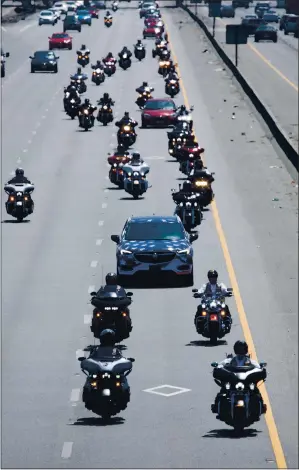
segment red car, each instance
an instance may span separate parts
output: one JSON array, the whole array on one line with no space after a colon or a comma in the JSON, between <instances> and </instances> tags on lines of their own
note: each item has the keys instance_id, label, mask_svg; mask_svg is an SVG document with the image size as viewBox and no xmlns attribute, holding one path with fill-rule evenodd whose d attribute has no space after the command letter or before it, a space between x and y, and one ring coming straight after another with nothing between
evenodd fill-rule
<instances>
[{"instance_id":1,"label":"red car","mask_svg":"<svg viewBox=\"0 0 299 470\"><path fill-rule=\"evenodd\" d=\"M141 120L141 124L143 128L148 126L157 127L167 127L175 123L176 117L176 104L172 99L168 98L163 98L159 99L149 99L145 105L144 109L142 111Z\"/></svg>"},{"instance_id":2,"label":"red car","mask_svg":"<svg viewBox=\"0 0 299 470\"><path fill-rule=\"evenodd\" d=\"M150 26L159 28L163 30L164 30L164 24L162 20L158 18L154 17L149 17L144 20L144 23L145 27L149 27Z\"/></svg>"},{"instance_id":3,"label":"red car","mask_svg":"<svg viewBox=\"0 0 299 470\"><path fill-rule=\"evenodd\" d=\"M67 33L53 33L51 37L49 37L49 50L56 49L67 49L71 50L72 48L72 37Z\"/></svg>"},{"instance_id":4,"label":"red car","mask_svg":"<svg viewBox=\"0 0 299 470\"><path fill-rule=\"evenodd\" d=\"M99 16L99 10L98 8L94 6L90 6L88 9L89 13L91 14L92 18L97 18L98 20Z\"/></svg>"},{"instance_id":5,"label":"red car","mask_svg":"<svg viewBox=\"0 0 299 470\"><path fill-rule=\"evenodd\" d=\"M145 26L143 32L143 38L146 39L147 37L160 38L162 35L162 30L161 28L157 28L156 25L152 25L148 26Z\"/></svg>"}]
</instances>

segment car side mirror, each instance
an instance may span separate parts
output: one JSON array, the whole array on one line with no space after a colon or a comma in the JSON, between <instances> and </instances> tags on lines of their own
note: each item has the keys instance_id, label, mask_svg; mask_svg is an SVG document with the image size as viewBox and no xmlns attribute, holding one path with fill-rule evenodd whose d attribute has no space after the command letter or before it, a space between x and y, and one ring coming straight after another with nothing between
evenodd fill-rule
<instances>
[{"instance_id":1,"label":"car side mirror","mask_svg":"<svg viewBox=\"0 0 299 470\"><path fill-rule=\"evenodd\" d=\"M193 105L190 107L190 111L193 111L194 109L194 105Z\"/></svg>"},{"instance_id":2,"label":"car side mirror","mask_svg":"<svg viewBox=\"0 0 299 470\"><path fill-rule=\"evenodd\" d=\"M31 59L33 59L33 57L31 56L28 57Z\"/></svg>"},{"instance_id":3,"label":"car side mirror","mask_svg":"<svg viewBox=\"0 0 299 470\"><path fill-rule=\"evenodd\" d=\"M212 368L213 366L214 368L218 366L218 362L212 362L211 364Z\"/></svg>"},{"instance_id":4,"label":"car side mirror","mask_svg":"<svg viewBox=\"0 0 299 470\"><path fill-rule=\"evenodd\" d=\"M97 295L98 294L94 291L92 292L90 292L90 296L92 296L93 297Z\"/></svg>"},{"instance_id":5,"label":"car side mirror","mask_svg":"<svg viewBox=\"0 0 299 470\"><path fill-rule=\"evenodd\" d=\"M201 298L201 294L197 293L194 293L193 297L196 298Z\"/></svg>"},{"instance_id":6,"label":"car side mirror","mask_svg":"<svg viewBox=\"0 0 299 470\"><path fill-rule=\"evenodd\" d=\"M79 356L78 361L81 362L87 358L83 357L80 357Z\"/></svg>"},{"instance_id":7,"label":"car side mirror","mask_svg":"<svg viewBox=\"0 0 299 470\"><path fill-rule=\"evenodd\" d=\"M111 156L111 153L106 154L109 156Z\"/></svg>"},{"instance_id":8,"label":"car side mirror","mask_svg":"<svg viewBox=\"0 0 299 470\"><path fill-rule=\"evenodd\" d=\"M194 293L198 292L198 289L194 288L195 289L192 289L193 294Z\"/></svg>"},{"instance_id":9,"label":"car side mirror","mask_svg":"<svg viewBox=\"0 0 299 470\"><path fill-rule=\"evenodd\" d=\"M131 292L127 292L126 296L127 294L127 297L132 297L133 295L133 293Z\"/></svg>"},{"instance_id":10,"label":"car side mirror","mask_svg":"<svg viewBox=\"0 0 299 470\"><path fill-rule=\"evenodd\" d=\"M233 288L227 288L227 292L233 292Z\"/></svg>"},{"instance_id":11,"label":"car side mirror","mask_svg":"<svg viewBox=\"0 0 299 470\"><path fill-rule=\"evenodd\" d=\"M117 235L111 235L111 240L117 244L121 243L120 242L120 237Z\"/></svg>"},{"instance_id":12,"label":"car side mirror","mask_svg":"<svg viewBox=\"0 0 299 470\"><path fill-rule=\"evenodd\" d=\"M55 56L56 60L57 59L61 58L59 56Z\"/></svg>"},{"instance_id":13,"label":"car side mirror","mask_svg":"<svg viewBox=\"0 0 299 470\"><path fill-rule=\"evenodd\" d=\"M198 239L198 234L196 233L191 233L190 236L190 243L191 243L196 240Z\"/></svg>"},{"instance_id":14,"label":"car side mirror","mask_svg":"<svg viewBox=\"0 0 299 470\"><path fill-rule=\"evenodd\" d=\"M135 359L133 358L127 358L129 361L134 362L135 362Z\"/></svg>"},{"instance_id":15,"label":"car side mirror","mask_svg":"<svg viewBox=\"0 0 299 470\"><path fill-rule=\"evenodd\" d=\"M215 175L215 172L211 172L211 175Z\"/></svg>"},{"instance_id":16,"label":"car side mirror","mask_svg":"<svg viewBox=\"0 0 299 470\"><path fill-rule=\"evenodd\" d=\"M265 368L267 365L267 363L265 362L260 362L260 366L263 368Z\"/></svg>"}]
</instances>

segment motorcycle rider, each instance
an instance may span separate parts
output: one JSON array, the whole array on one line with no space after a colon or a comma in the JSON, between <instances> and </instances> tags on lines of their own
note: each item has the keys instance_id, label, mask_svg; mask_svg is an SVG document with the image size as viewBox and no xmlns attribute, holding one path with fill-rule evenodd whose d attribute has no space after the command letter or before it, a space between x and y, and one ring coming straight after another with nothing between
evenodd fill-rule
<instances>
[{"instance_id":1,"label":"motorcycle rider","mask_svg":"<svg viewBox=\"0 0 299 470\"><path fill-rule=\"evenodd\" d=\"M24 184L28 184L33 185L33 184L24 174L24 170L21 168L17 168L15 171L15 176L11 179L5 184L5 188L7 185ZM34 207L34 203L30 195L27 204L27 205L30 215L33 211ZM7 209L10 203L9 198L6 202L6 207Z\"/></svg>"},{"instance_id":2,"label":"motorcycle rider","mask_svg":"<svg viewBox=\"0 0 299 470\"><path fill-rule=\"evenodd\" d=\"M141 40L139 39L138 38L136 45L134 46L135 48L140 47L142 47L144 50L145 47Z\"/></svg>"},{"instance_id":3,"label":"motorcycle rider","mask_svg":"<svg viewBox=\"0 0 299 470\"><path fill-rule=\"evenodd\" d=\"M182 188L178 189L180 190L172 193L172 197L175 203L179 204L179 203L187 201L197 202L198 199L199 201L199 195L193 192L192 189L192 184L191 182L187 180L188 181L184 181Z\"/></svg>"},{"instance_id":4,"label":"motorcycle rider","mask_svg":"<svg viewBox=\"0 0 299 470\"><path fill-rule=\"evenodd\" d=\"M224 297L232 297L232 292L227 291L227 287L222 283L218 283L218 272L215 270L209 270L207 274L208 282L201 287L198 291L198 293L206 296L207 297L212 297L218 294ZM223 320L225 325L229 331L232 323L232 319L231 314L229 308L226 303L225 310L226 314ZM194 321L195 325L197 324L197 318L201 316L202 312L202 308L200 303L197 310ZM203 317L201 321L206 321Z\"/></svg>"},{"instance_id":5,"label":"motorcycle rider","mask_svg":"<svg viewBox=\"0 0 299 470\"><path fill-rule=\"evenodd\" d=\"M172 65L169 69L169 71L165 78L165 81L166 85L172 80L179 81L179 78L175 70L175 67L173 66Z\"/></svg>"},{"instance_id":6,"label":"motorcycle rider","mask_svg":"<svg viewBox=\"0 0 299 470\"><path fill-rule=\"evenodd\" d=\"M113 18L109 11L107 11L105 16L104 19L105 20L112 19Z\"/></svg>"},{"instance_id":7,"label":"motorcycle rider","mask_svg":"<svg viewBox=\"0 0 299 470\"><path fill-rule=\"evenodd\" d=\"M132 54L130 50L125 46L124 46L120 53L118 53L119 58L122 59L123 55L126 54L127 54L127 58L130 59L132 56Z\"/></svg>"},{"instance_id":8,"label":"motorcycle rider","mask_svg":"<svg viewBox=\"0 0 299 470\"><path fill-rule=\"evenodd\" d=\"M107 292L114 292L120 297L126 297L126 292L124 288L118 285L117 280L117 274L111 272L106 275L105 280L106 284L105 286L101 286L98 292L97 293L97 297L99 297L103 295Z\"/></svg>"},{"instance_id":9,"label":"motorcycle rider","mask_svg":"<svg viewBox=\"0 0 299 470\"><path fill-rule=\"evenodd\" d=\"M80 49L77 52L78 55L83 55L81 56L88 55L90 54L90 50L86 48L86 45L84 44L82 44Z\"/></svg>"},{"instance_id":10,"label":"motorcycle rider","mask_svg":"<svg viewBox=\"0 0 299 470\"><path fill-rule=\"evenodd\" d=\"M136 92L142 94L143 92L147 92L151 93L153 90L154 92L154 88L149 86L148 83L149 82L144 81L140 87L136 88Z\"/></svg>"},{"instance_id":11,"label":"motorcycle rider","mask_svg":"<svg viewBox=\"0 0 299 470\"><path fill-rule=\"evenodd\" d=\"M116 62L116 60L113 55L112 52L109 52L105 58L103 59L104 65L107 62L112 62L110 61Z\"/></svg>"},{"instance_id":12,"label":"motorcycle rider","mask_svg":"<svg viewBox=\"0 0 299 470\"><path fill-rule=\"evenodd\" d=\"M123 166L123 170L125 174L132 172L132 167L134 167L133 171L136 171L145 174L149 173L150 168L144 161L141 157L139 152L134 152L130 161Z\"/></svg>"},{"instance_id":13,"label":"motorcycle rider","mask_svg":"<svg viewBox=\"0 0 299 470\"><path fill-rule=\"evenodd\" d=\"M121 120L116 122L115 125L120 128L125 125L130 125L135 133L135 128L138 124L137 121L136 121L129 116L129 112L125 112L124 115Z\"/></svg>"},{"instance_id":14,"label":"motorcycle rider","mask_svg":"<svg viewBox=\"0 0 299 470\"><path fill-rule=\"evenodd\" d=\"M130 153L122 143L121 143L119 144L118 145L116 151L114 153L115 156L126 156L130 155Z\"/></svg>"},{"instance_id":15,"label":"motorcycle rider","mask_svg":"<svg viewBox=\"0 0 299 470\"><path fill-rule=\"evenodd\" d=\"M104 67L101 61L99 60L97 60L95 65L92 65L91 68L95 70L97 69L104 70Z\"/></svg>"},{"instance_id":16,"label":"motorcycle rider","mask_svg":"<svg viewBox=\"0 0 299 470\"><path fill-rule=\"evenodd\" d=\"M73 99L74 101L75 99L76 104L80 104L81 102L80 96L75 85L73 84L69 84L64 90L65 95L64 97L64 103L65 103ZM67 92L68 94L68 96L66 96Z\"/></svg>"},{"instance_id":17,"label":"motorcycle rider","mask_svg":"<svg viewBox=\"0 0 299 470\"><path fill-rule=\"evenodd\" d=\"M97 103L101 106L107 105L110 109L113 105L114 106L115 103L106 91Z\"/></svg>"},{"instance_id":18,"label":"motorcycle rider","mask_svg":"<svg viewBox=\"0 0 299 470\"><path fill-rule=\"evenodd\" d=\"M91 104L89 99L85 99L84 101L79 108L79 122L81 122L81 118L84 112L87 108L93 125L94 123L95 118L92 113L96 110L96 107L95 107Z\"/></svg>"},{"instance_id":19,"label":"motorcycle rider","mask_svg":"<svg viewBox=\"0 0 299 470\"><path fill-rule=\"evenodd\" d=\"M79 67L78 66L77 71L74 75L71 75L71 79L74 80L86 80L88 78L87 75L82 73L82 69L83 68Z\"/></svg>"}]
</instances>

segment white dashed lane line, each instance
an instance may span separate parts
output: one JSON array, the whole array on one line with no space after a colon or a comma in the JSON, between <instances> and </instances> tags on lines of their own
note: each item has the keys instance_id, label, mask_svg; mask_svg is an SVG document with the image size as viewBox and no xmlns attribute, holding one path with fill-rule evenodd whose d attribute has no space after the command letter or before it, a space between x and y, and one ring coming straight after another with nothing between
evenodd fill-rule
<instances>
[{"instance_id":1,"label":"white dashed lane line","mask_svg":"<svg viewBox=\"0 0 299 470\"><path fill-rule=\"evenodd\" d=\"M98 223L99 226L103 226L104 225L104 221L100 220Z\"/></svg>"},{"instance_id":2,"label":"white dashed lane line","mask_svg":"<svg viewBox=\"0 0 299 470\"><path fill-rule=\"evenodd\" d=\"M99 246L102 244L103 240L104 239L97 239L96 241L96 245Z\"/></svg>"},{"instance_id":3,"label":"white dashed lane line","mask_svg":"<svg viewBox=\"0 0 299 470\"><path fill-rule=\"evenodd\" d=\"M102 203L102 207L103 209L107 208L107 203Z\"/></svg>"},{"instance_id":4,"label":"white dashed lane line","mask_svg":"<svg viewBox=\"0 0 299 470\"><path fill-rule=\"evenodd\" d=\"M95 291L95 287L96 286L92 285L90 287L89 285L88 291L89 295L90 293Z\"/></svg>"},{"instance_id":5,"label":"white dashed lane line","mask_svg":"<svg viewBox=\"0 0 299 470\"><path fill-rule=\"evenodd\" d=\"M63 459L69 459L71 457L73 445L73 442L64 442L62 450L61 457Z\"/></svg>"},{"instance_id":6,"label":"white dashed lane line","mask_svg":"<svg viewBox=\"0 0 299 470\"><path fill-rule=\"evenodd\" d=\"M91 323L92 315L90 314L85 314L84 317L84 324L86 325L90 325Z\"/></svg>"},{"instance_id":7,"label":"white dashed lane line","mask_svg":"<svg viewBox=\"0 0 299 470\"><path fill-rule=\"evenodd\" d=\"M80 349L79 349L77 350L76 351L76 359L77 361L79 357L83 357L84 355L84 351Z\"/></svg>"},{"instance_id":8,"label":"white dashed lane line","mask_svg":"<svg viewBox=\"0 0 299 470\"><path fill-rule=\"evenodd\" d=\"M92 268L96 268L98 264L98 261L95 260L91 262L90 267Z\"/></svg>"},{"instance_id":9,"label":"white dashed lane line","mask_svg":"<svg viewBox=\"0 0 299 470\"><path fill-rule=\"evenodd\" d=\"M70 397L70 400L72 403L77 402L79 401L80 395L80 389L72 389Z\"/></svg>"}]
</instances>

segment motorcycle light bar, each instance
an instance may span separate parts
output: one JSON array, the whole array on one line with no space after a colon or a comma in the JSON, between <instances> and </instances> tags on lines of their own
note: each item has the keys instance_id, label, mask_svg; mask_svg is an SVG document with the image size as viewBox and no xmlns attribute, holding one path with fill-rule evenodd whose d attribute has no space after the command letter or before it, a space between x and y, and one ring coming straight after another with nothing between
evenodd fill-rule
<instances>
[{"instance_id":1,"label":"motorcycle light bar","mask_svg":"<svg viewBox=\"0 0 299 470\"><path fill-rule=\"evenodd\" d=\"M217 321L218 320L218 316L216 314L212 314L211 316L210 314L210 321Z\"/></svg>"},{"instance_id":2,"label":"motorcycle light bar","mask_svg":"<svg viewBox=\"0 0 299 470\"><path fill-rule=\"evenodd\" d=\"M127 132L131 130L130 126L124 126L123 130Z\"/></svg>"},{"instance_id":3,"label":"motorcycle light bar","mask_svg":"<svg viewBox=\"0 0 299 470\"><path fill-rule=\"evenodd\" d=\"M206 181L196 181L195 184L196 187L204 187L208 186L208 182Z\"/></svg>"}]
</instances>

